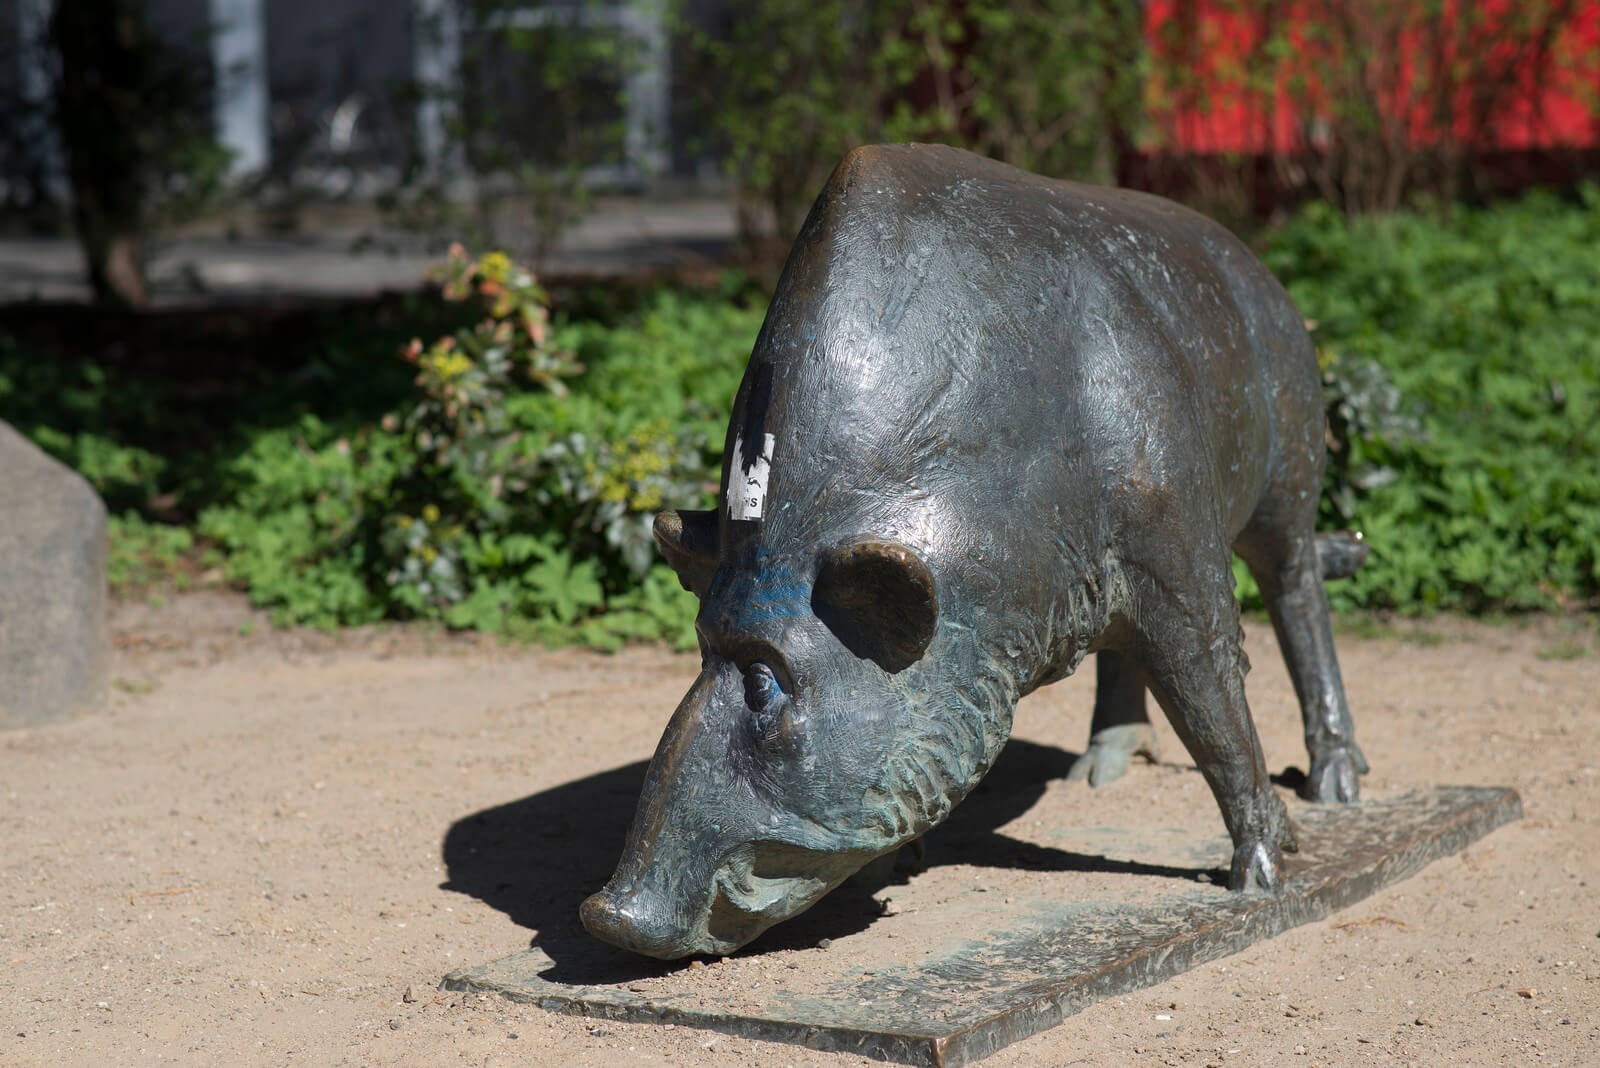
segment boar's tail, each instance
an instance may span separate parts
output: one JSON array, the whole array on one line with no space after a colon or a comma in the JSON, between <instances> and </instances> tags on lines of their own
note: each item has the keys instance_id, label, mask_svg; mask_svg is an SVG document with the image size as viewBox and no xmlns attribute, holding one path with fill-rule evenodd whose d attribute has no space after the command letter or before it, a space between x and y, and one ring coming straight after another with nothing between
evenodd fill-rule
<instances>
[{"instance_id":1,"label":"boar's tail","mask_svg":"<svg viewBox=\"0 0 1600 1068\"><path fill-rule=\"evenodd\" d=\"M1363 565L1367 558L1370 548L1359 531L1335 531L1316 534L1316 545L1322 576L1325 581L1350 577Z\"/></svg>"}]
</instances>

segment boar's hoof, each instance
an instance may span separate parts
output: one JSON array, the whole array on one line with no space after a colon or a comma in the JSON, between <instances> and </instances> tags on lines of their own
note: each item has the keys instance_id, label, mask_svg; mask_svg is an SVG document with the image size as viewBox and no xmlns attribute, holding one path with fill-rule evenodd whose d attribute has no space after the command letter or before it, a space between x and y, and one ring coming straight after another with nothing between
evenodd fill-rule
<instances>
[{"instance_id":1,"label":"boar's hoof","mask_svg":"<svg viewBox=\"0 0 1600 1068\"><path fill-rule=\"evenodd\" d=\"M1325 751L1314 759L1310 773L1302 789L1303 799L1315 803L1352 803L1359 800L1359 775L1368 771L1368 763L1354 743Z\"/></svg>"},{"instance_id":2,"label":"boar's hoof","mask_svg":"<svg viewBox=\"0 0 1600 1068\"><path fill-rule=\"evenodd\" d=\"M1283 891L1282 854L1298 852L1299 848L1295 832L1282 801L1269 791L1260 800L1250 827L1238 838L1230 868L1229 889L1242 891L1261 890L1276 896Z\"/></svg>"},{"instance_id":3,"label":"boar's hoof","mask_svg":"<svg viewBox=\"0 0 1600 1068\"><path fill-rule=\"evenodd\" d=\"M1159 753L1153 728L1147 723L1132 723L1107 727L1093 734L1086 752L1074 760L1067 776L1068 781L1087 781L1092 788L1110 784L1124 774L1133 755L1143 756L1152 763L1159 763Z\"/></svg>"},{"instance_id":4,"label":"boar's hoof","mask_svg":"<svg viewBox=\"0 0 1600 1068\"><path fill-rule=\"evenodd\" d=\"M1282 892L1283 884L1281 873L1282 861L1281 852L1260 839L1248 840L1237 848L1232 859L1229 878L1229 889L1239 891L1264 891L1276 896Z\"/></svg>"}]
</instances>

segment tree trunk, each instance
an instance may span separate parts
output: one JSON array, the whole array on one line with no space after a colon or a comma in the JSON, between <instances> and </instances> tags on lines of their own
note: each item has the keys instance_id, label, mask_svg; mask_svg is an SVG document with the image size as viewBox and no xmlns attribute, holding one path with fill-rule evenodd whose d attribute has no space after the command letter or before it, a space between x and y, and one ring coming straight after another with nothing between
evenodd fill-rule
<instances>
[{"instance_id":1,"label":"tree trunk","mask_svg":"<svg viewBox=\"0 0 1600 1068\"><path fill-rule=\"evenodd\" d=\"M149 84L152 46L144 25L142 0L57 0L49 37L61 60L56 92L57 115L72 189L74 216L96 302L139 309L148 303L141 239L144 225L144 184L148 167L141 98Z\"/></svg>"}]
</instances>

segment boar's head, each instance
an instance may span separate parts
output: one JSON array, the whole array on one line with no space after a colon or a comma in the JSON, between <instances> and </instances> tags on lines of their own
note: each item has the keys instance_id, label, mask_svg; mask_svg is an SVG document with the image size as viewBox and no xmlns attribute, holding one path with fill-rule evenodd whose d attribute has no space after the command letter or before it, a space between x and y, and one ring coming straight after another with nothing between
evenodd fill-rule
<instances>
[{"instance_id":1,"label":"boar's head","mask_svg":"<svg viewBox=\"0 0 1600 1068\"><path fill-rule=\"evenodd\" d=\"M918 836L942 819L986 769L999 743L984 726L997 695L973 692L993 686L993 675L964 664L967 686L934 685L939 613L932 572L915 551L890 541L862 538L821 550L812 559L718 559L716 513L663 513L655 531L668 559L703 602L697 623L704 662L700 675L674 714L653 758L618 868L605 888L585 901L580 916L591 934L625 948L662 959L731 952L779 921L802 911L869 861Z\"/></svg>"}]
</instances>

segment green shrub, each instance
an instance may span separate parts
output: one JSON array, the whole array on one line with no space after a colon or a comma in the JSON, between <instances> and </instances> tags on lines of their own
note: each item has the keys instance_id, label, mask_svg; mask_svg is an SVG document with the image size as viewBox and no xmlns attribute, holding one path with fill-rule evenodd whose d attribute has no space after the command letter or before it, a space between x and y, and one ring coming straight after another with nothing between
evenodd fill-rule
<instances>
[{"instance_id":1,"label":"green shrub","mask_svg":"<svg viewBox=\"0 0 1600 1068\"><path fill-rule=\"evenodd\" d=\"M457 254L446 271L451 302L416 299L371 320L317 322L287 366L310 369L289 377L262 362L226 408L183 402L195 380L165 373L130 378L127 365L53 359L0 333L0 416L87 475L114 506L112 580L119 587L178 579L215 563L281 620L330 626L406 617L613 648L628 640L663 637L688 645L696 605L653 551L648 525L659 508L708 506L715 497L727 413L763 313L737 278L720 290L609 287L566 294L552 319L532 278L499 256L475 262ZM1329 414L1330 461L1321 524L1363 529L1373 553L1359 575L1329 587L1336 605L1421 613L1440 609L1492 611L1595 605L1600 589L1600 279L1600 190L1565 201L1544 194L1492 209L1354 219L1315 206L1265 238L1263 255L1314 324ZM413 381L393 383L394 317L438 331L438 341L403 346Z\"/></svg>"},{"instance_id":2,"label":"green shrub","mask_svg":"<svg viewBox=\"0 0 1600 1068\"><path fill-rule=\"evenodd\" d=\"M425 350L415 406L347 436L308 416L294 427L260 435L236 463L237 498L205 514L201 529L229 549L232 573L288 618L329 624L390 616L440 619L453 626L522 630L603 645L664 634L687 642L694 606L653 552L648 525L657 509L707 503L714 492L727 409L759 322L759 310L710 295L662 289L647 296L617 325L594 320L563 320L502 362L471 339L503 337L504 306L478 326ZM1269 237L1263 254L1315 325L1328 408L1330 455L1322 523L1363 529L1374 549L1366 569L1332 588L1337 605L1403 610L1508 610L1568 606L1600 595L1600 320L1600 193L1588 190L1576 205L1542 195L1494 210L1351 220L1315 207ZM561 367L535 382L517 367Z\"/></svg>"},{"instance_id":3,"label":"green shrub","mask_svg":"<svg viewBox=\"0 0 1600 1068\"><path fill-rule=\"evenodd\" d=\"M1333 410L1334 447L1323 517L1327 525L1361 527L1374 549L1361 573L1330 588L1337 603L1406 611L1552 608L1587 603L1600 594L1600 254L1600 190L1590 185L1572 203L1543 193L1487 210L1453 209L1441 215L1409 213L1347 221L1325 205L1314 205L1285 227L1268 235L1264 255L1310 321L1335 375L1365 367L1363 382L1345 375L1346 414Z\"/></svg>"},{"instance_id":4,"label":"green shrub","mask_svg":"<svg viewBox=\"0 0 1600 1068\"><path fill-rule=\"evenodd\" d=\"M102 413L113 404L123 404L145 416L154 406L145 391L126 388L102 368L91 363L68 367L53 359L25 351L14 338L0 332L0 416L46 452L84 476L102 496L113 513L142 506L169 470L166 458L148 448L116 440L108 434Z\"/></svg>"},{"instance_id":5,"label":"green shrub","mask_svg":"<svg viewBox=\"0 0 1600 1068\"><path fill-rule=\"evenodd\" d=\"M191 531L181 526L148 522L135 511L108 516L109 551L107 561L107 578L110 589L115 592L172 581L180 585L187 585L187 572L180 570L180 562L195 548Z\"/></svg>"},{"instance_id":6,"label":"green shrub","mask_svg":"<svg viewBox=\"0 0 1600 1068\"><path fill-rule=\"evenodd\" d=\"M445 298L483 302L485 318L427 346L416 340L403 353L418 369L412 403L352 432L342 433L312 415L260 435L227 466L225 481L237 488L228 499L202 512L198 528L227 551L227 572L283 620L329 626L390 618L437 619L451 626L569 638L608 648L633 637L666 637L680 644L692 643L693 600L655 555L649 524L661 508L701 506L716 492L725 414L759 325L760 310L713 297L658 290L621 327L590 320L550 323L533 277L496 253L474 263L457 249L446 267Z\"/></svg>"}]
</instances>

